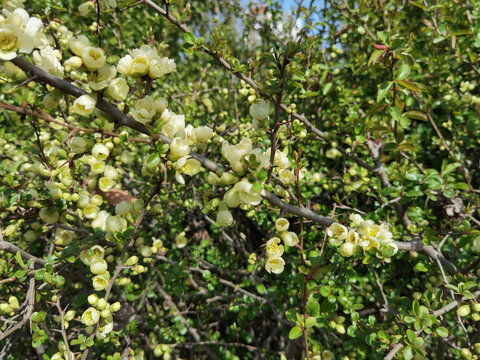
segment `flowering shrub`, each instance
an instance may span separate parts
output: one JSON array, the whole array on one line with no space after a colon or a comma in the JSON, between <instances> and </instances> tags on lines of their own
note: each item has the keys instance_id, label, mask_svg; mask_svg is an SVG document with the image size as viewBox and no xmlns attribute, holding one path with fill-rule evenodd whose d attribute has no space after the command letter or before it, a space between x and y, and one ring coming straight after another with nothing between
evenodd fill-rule
<instances>
[{"instance_id":1,"label":"flowering shrub","mask_svg":"<svg viewBox=\"0 0 480 360\"><path fill-rule=\"evenodd\" d=\"M275 2L261 5L245 2L120 0L72 1L2 0L0 20L0 254L0 346L6 358L81 359L216 359L389 359L454 358L477 359L480 354L479 179L478 62L480 11L474 3L457 1L455 7L446 1L375 2L349 1L313 2L282 10Z\"/></svg>"}]
</instances>

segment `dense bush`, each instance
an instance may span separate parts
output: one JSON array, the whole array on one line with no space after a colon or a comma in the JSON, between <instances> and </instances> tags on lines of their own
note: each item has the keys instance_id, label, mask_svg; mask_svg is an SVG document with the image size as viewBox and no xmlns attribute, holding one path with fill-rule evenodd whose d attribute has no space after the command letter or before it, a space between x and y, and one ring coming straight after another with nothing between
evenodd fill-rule
<instances>
[{"instance_id":1,"label":"dense bush","mask_svg":"<svg viewBox=\"0 0 480 360\"><path fill-rule=\"evenodd\" d=\"M56 0L1 0L0 27L0 230L0 359L8 359L320 359L477 359L480 352L480 213L480 95L479 91L480 5L472 0L297 1L288 11L288 4L237 1L129 0L66 1Z\"/></svg>"}]
</instances>

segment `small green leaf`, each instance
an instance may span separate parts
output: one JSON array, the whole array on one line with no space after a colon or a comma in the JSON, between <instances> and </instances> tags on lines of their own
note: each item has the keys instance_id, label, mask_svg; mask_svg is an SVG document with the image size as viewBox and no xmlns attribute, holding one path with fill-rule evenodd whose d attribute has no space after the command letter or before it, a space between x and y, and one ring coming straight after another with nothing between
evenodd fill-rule
<instances>
[{"instance_id":1,"label":"small green leaf","mask_svg":"<svg viewBox=\"0 0 480 360\"><path fill-rule=\"evenodd\" d=\"M307 329L313 327L316 323L316 318L312 317L308 317L305 321L305 326Z\"/></svg>"},{"instance_id":2,"label":"small green leaf","mask_svg":"<svg viewBox=\"0 0 480 360\"><path fill-rule=\"evenodd\" d=\"M195 44L195 38L194 34L190 32L186 32L184 35L184 39L185 43L193 45Z\"/></svg>"},{"instance_id":3,"label":"small green leaf","mask_svg":"<svg viewBox=\"0 0 480 360\"><path fill-rule=\"evenodd\" d=\"M380 49L376 49L371 55L368 62L368 66L370 67L374 65L381 57L386 51L387 50Z\"/></svg>"},{"instance_id":4,"label":"small green leaf","mask_svg":"<svg viewBox=\"0 0 480 360\"><path fill-rule=\"evenodd\" d=\"M377 96L377 103L378 103L383 100L391 89L393 84L393 82L385 82L380 85Z\"/></svg>"},{"instance_id":5,"label":"small green leaf","mask_svg":"<svg viewBox=\"0 0 480 360\"><path fill-rule=\"evenodd\" d=\"M15 255L15 259L16 259L18 264L25 270L28 271L28 267L25 264L21 256L20 251L17 251Z\"/></svg>"},{"instance_id":6,"label":"small green leaf","mask_svg":"<svg viewBox=\"0 0 480 360\"><path fill-rule=\"evenodd\" d=\"M297 326L296 326L292 328L289 333L289 339L292 340L293 340L301 336L302 334L302 330Z\"/></svg>"},{"instance_id":7,"label":"small green leaf","mask_svg":"<svg viewBox=\"0 0 480 360\"><path fill-rule=\"evenodd\" d=\"M444 327L439 327L435 330L437 335L441 337L447 337L448 335L448 330Z\"/></svg>"},{"instance_id":8,"label":"small green leaf","mask_svg":"<svg viewBox=\"0 0 480 360\"><path fill-rule=\"evenodd\" d=\"M427 116L423 113L419 111L412 110L404 113L402 114L405 116L411 119L419 120L423 121L427 121L428 120Z\"/></svg>"},{"instance_id":9,"label":"small green leaf","mask_svg":"<svg viewBox=\"0 0 480 360\"><path fill-rule=\"evenodd\" d=\"M318 300L312 296L311 295L307 304L307 310L309 314L313 316L317 316L318 315L320 310L320 306Z\"/></svg>"},{"instance_id":10,"label":"small green leaf","mask_svg":"<svg viewBox=\"0 0 480 360\"><path fill-rule=\"evenodd\" d=\"M402 64L399 68L396 74L396 79L398 80L402 80L408 77L411 72L411 68L406 64Z\"/></svg>"},{"instance_id":11,"label":"small green leaf","mask_svg":"<svg viewBox=\"0 0 480 360\"><path fill-rule=\"evenodd\" d=\"M160 163L160 158L159 154L155 152L156 153L152 153L148 158L146 162L146 166L150 168L152 168L156 166Z\"/></svg>"}]
</instances>

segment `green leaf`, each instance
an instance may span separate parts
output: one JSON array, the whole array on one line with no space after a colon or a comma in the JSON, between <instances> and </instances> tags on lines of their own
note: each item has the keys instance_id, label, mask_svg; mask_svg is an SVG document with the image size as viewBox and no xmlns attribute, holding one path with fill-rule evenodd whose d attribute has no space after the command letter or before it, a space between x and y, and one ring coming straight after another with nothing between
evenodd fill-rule
<instances>
[{"instance_id":1,"label":"green leaf","mask_svg":"<svg viewBox=\"0 0 480 360\"><path fill-rule=\"evenodd\" d=\"M160 163L160 157L158 153L154 152L147 158L146 165L147 167L152 168L156 166Z\"/></svg>"},{"instance_id":2,"label":"green leaf","mask_svg":"<svg viewBox=\"0 0 480 360\"><path fill-rule=\"evenodd\" d=\"M17 251L15 255L15 259L16 259L18 264L25 270L28 271L28 267L25 264L21 256L20 251Z\"/></svg>"},{"instance_id":3,"label":"green leaf","mask_svg":"<svg viewBox=\"0 0 480 360\"><path fill-rule=\"evenodd\" d=\"M326 83L322 88L322 94L325 96L329 93L331 89L333 84L330 82L328 83Z\"/></svg>"},{"instance_id":4,"label":"green leaf","mask_svg":"<svg viewBox=\"0 0 480 360\"><path fill-rule=\"evenodd\" d=\"M194 34L190 32L186 32L184 35L184 39L185 43L193 45L196 43Z\"/></svg>"},{"instance_id":5,"label":"green leaf","mask_svg":"<svg viewBox=\"0 0 480 360\"><path fill-rule=\"evenodd\" d=\"M264 285L262 284L258 284L256 287L257 292L262 295L266 293L266 290Z\"/></svg>"},{"instance_id":6,"label":"green leaf","mask_svg":"<svg viewBox=\"0 0 480 360\"><path fill-rule=\"evenodd\" d=\"M293 340L301 336L302 334L302 330L297 326L296 326L292 328L289 333L289 339L292 340Z\"/></svg>"},{"instance_id":7,"label":"green leaf","mask_svg":"<svg viewBox=\"0 0 480 360\"><path fill-rule=\"evenodd\" d=\"M407 329L406 333L408 341L411 343L413 343L415 341L416 337L415 333L412 330L408 329Z\"/></svg>"},{"instance_id":8,"label":"green leaf","mask_svg":"<svg viewBox=\"0 0 480 360\"><path fill-rule=\"evenodd\" d=\"M381 102L387 95L390 90L391 90L393 83L394 82L385 82L380 85L377 96L377 103Z\"/></svg>"},{"instance_id":9,"label":"green leaf","mask_svg":"<svg viewBox=\"0 0 480 360\"><path fill-rule=\"evenodd\" d=\"M444 327L438 327L435 331L438 336L443 337L447 337L449 333L447 329Z\"/></svg>"},{"instance_id":10,"label":"green leaf","mask_svg":"<svg viewBox=\"0 0 480 360\"><path fill-rule=\"evenodd\" d=\"M311 296L310 295L307 305L307 310L309 314L313 316L317 316L319 313L320 309L320 305L318 301L315 297Z\"/></svg>"},{"instance_id":11,"label":"green leaf","mask_svg":"<svg viewBox=\"0 0 480 360\"><path fill-rule=\"evenodd\" d=\"M412 110L410 111L404 112L403 115L411 119L419 120L423 121L427 121L428 120L427 116L423 113L419 111Z\"/></svg>"},{"instance_id":12,"label":"green leaf","mask_svg":"<svg viewBox=\"0 0 480 360\"><path fill-rule=\"evenodd\" d=\"M386 51L387 50L377 49L371 55L368 62L368 66L370 67L374 65L383 55Z\"/></svg>"},{"instance_id":13,"label":"green leaf","mask_svg":"<svg viewBox=\"0 0 480 360\"><path fill-rule=\"evenodd\" d=\"M411 71L411 68L406 64L402 64L399 68L396 74L396 79L398 80L402 80L406 78L410 75Z\"/></svg>"},{"instance_id":14,"label":"green leaf","mask_svg":"<svg viewBox=\"0 0 480 360\"><path fill-rule=\"evenodd\" d=\"M404 350L403 349L403 353L405 360L409 360L413 358L414 357L414 353L412 347L410 346L406 346Z\"/></svg>"},{"instance_id":15,"label":"green leaf","mask_svg":"<svg viewBox=\"0 0 480 360\"><path fill-rule=\"evenodd\" d=\"M461 164L457 162L455 163L449 164L444 167L444 164L442 164L442 169L441 174L444 176L448 174L454 172L457 167L461 166Z\"/></svg>"},{"instance_id":16,"label":"green leaf","mask_svg":"<svg viewBox=\"0 0 480 360\"><path fill-rule=\"evenodd\" d=\"M305 326L307 329L313 327L316 323L316 318L314 317L307 317L305 321Z\"/></svg>"}]
</instances>

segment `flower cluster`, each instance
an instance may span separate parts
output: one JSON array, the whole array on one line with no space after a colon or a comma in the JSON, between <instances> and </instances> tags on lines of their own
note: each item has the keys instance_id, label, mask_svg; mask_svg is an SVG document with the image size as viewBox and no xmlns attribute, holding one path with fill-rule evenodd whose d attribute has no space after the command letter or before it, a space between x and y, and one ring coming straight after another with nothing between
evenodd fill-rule
<instances>
[{"instance_id":1,"label":"flower cluster","mask_svg":"<svg viewBox=\"0 0 480 360\"><path fill-rule=\"evenodd\" d=\"M8 11L4 13L9 15L5 18L0 15L0 60L12 60L17 56L17 52L28 54L32 52L33 48L38 47L44 47L46 44L46 36L41 32L42 24L41 20L35 17L30 17L28 13L22 8L17 8L12 12Z\"/></svg>"},{"instance_id":2,"label":"flower cluster","mask_svg":"<svg viewBox=\"0 0 480 360\"><path fill-rule=\"evenodd\" d=\"M267 272L272 273L278 274L283 272L284 268L285 262L282 257L284 250L284 246L279 244L281 241L279 237L274 237L267 241L266 246L266 254L267 258L265 268ZM293 246L297 245L299 241L298 237L295 232L288 231L290 223L287 219L283 218L278 218L275 223L275 228L278 234L281 238L286 246Z\"/></svg>"},{"instance_id":3,"label":"flower cluster","mask_svg":"<svg viewBox=\"0 0 480 360\"><path fill-rule=\"evenodd\" d=\"M148 45L144 45L139 48L133 50L127 55L121 58L117 66L117 70L122 74L126 76L139 77L146 75L153 79L161 78L165 75L175 71L176 67L174 60L164 57L159 56L157 50Z\"/></svg>"},{"instance_id":4,"label":"flower cluster","mask_svg":"<svg viewBox=\"0 0 480 360\"><path fill-rule=\"evenodd\" d=\"M339 248L340 254L345 257L352 257L360 248L365 252L371 249L375 249L383 252L385 249L385 254L389 257L397 253L398 248L392 238L392 234L384 224L378 225L371 220L364 220L359 214L350 214L350 230L345 226L338 223L334 223L328 227L327 232L330 244Z\"/></svg>"}]
</instances>

